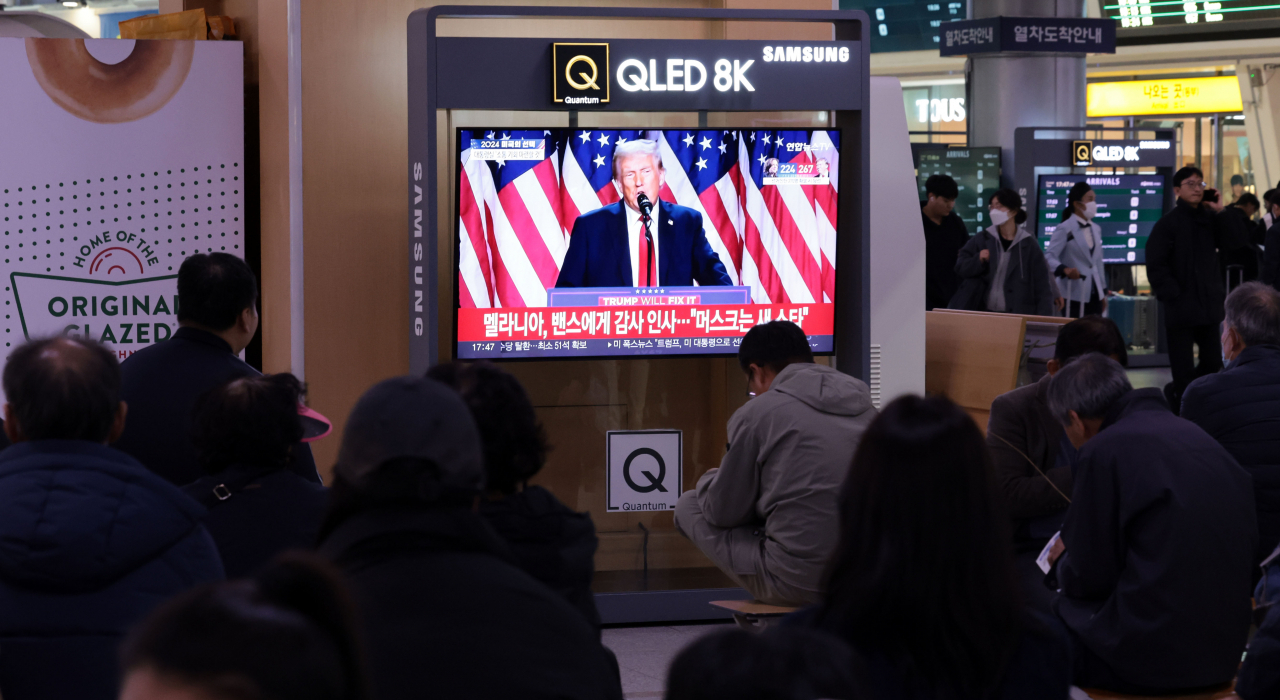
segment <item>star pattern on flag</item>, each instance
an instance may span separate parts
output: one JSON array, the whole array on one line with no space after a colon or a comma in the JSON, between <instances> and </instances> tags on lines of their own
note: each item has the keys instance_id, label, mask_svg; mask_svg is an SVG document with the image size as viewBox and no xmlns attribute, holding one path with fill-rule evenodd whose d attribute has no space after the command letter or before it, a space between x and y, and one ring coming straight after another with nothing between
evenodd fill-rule
<instances>
[{"instance_id":1,"label":"star pattern on flag","mask_svg":"<svg viewBox=\"0 0 1280 700\"><path fill-rule=\"evenodd\" d=\"M719 144L718 149L721 154L727 154L727 144L724 140Z\"/></svg>"},{"instance_id":2,"label":"star pattern on flag","mask_svg":"<svg viewBox=\"0 0 1280 700\"><path fill-rule=\"evenodd\" d=\"M703 158L699 158L697 162L696 161L696 166L701 170L707 168L707 160Z\"/></svg>"},{"instance_id":3,"label":"star pattern on flag","mask_svg":"<svg viewBox=\"0 0 1280 700\"><path fill-rule=\"evenodd\" d=\"M752 131L750 138L751 142L754 143L756 139L756 133Z\"/></svg>"},{"instance_id":4,"label":"star pattern on flag","mask_svg":"<svg viewBox=\"0 0 1280 700\"><path fill-rule=\"evenodd\" d=\"M598 167L604 166L605 160L603 154L598 154L596 158L592 162Z\"/></svg>"},{"instance_id":5,"label":"star pattern on flag","mask_svg":"<svg viewBox=\"0 0 1280 700\"><path fill-rule=\"evenodd\" d=\"M692 134L686 134L686 136L683 140L686 146L692 147L694 142L694 138Z\"/></svg>"},{"instance_id":6,"label":"star pattern on flag","mask_svg":"<svg viewBox=\"0 0 1280 700\"><path fill-rule=\"evenodd\" d=\"M619 136L616 141L615 146L619 146L629 141L625 137Z\"/></svg>"},{"instance_id":7,"label":"star pattern on flag","mask_svg":"<svg viewBox=\"0 0 1280 700\"><path fill-rule=\"evenodd\" d=\"M762 154L761 154L758 159L758 160L762 166L763 166L766 160L766 157Z\"/></svg>"},{"instance_id":8,"label":"star pattern on flag","mask_svg":"<svg viewBox=\"0 0 1280 700\"><path fill-rule=\"evenodd\" d=\"M585 131L580 134L581 139L584 144L590 141L590 132Z\"/></svg>"},{"instance_id":9,"label":"star pattern on flag","mask_svg":"<svg viewBox=\"0 0 1280 700\"><path fill-rule=\"evenodd\" d=\"M602 132L601 136L598 140L601 146L605 146L609 145L608 141L609 137L607 134Z\"/></svg>"},{"instance_id":10,"label":"star pattern on flag","mask_svg":"<svg viewBox=\"0 0 1280 700\"><path fill-rule=\"evenodd\" d=\"M699 143L700 147L704 150L712 147L711 141L710 141L709 137L705 137Z\"/></svg>"},{"instance_id":11,"label":"star pattern on flag","mask_svg":"<svg viewBox=\"0 0 1280 700\"><path fill-rule=\"evenodd\" d=\"M488 139L493 139L495 136L495 132L491 131L490 131L486 133L485 138Z\"/></svg>"},{"instance_id":12,"label":"star pattern on flag","mask_svg":"<svg viewBox=\"0 0 1280 700\"><path fill-rule=\"evenodd\" d=\"M776 139L775 141L776 145L780 147L784 145L784 141L780 134Z\"/></svg>"}]
</instances>

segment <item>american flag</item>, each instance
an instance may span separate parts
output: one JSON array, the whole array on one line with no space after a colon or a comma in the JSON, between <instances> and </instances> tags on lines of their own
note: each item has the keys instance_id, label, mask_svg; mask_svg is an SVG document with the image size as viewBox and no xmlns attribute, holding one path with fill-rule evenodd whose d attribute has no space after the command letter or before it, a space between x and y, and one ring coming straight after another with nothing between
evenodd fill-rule
<instances>
[{"instance_id":1,"label":"american flag","mask_svg":"<svg viewBox=\"0 0 1280 700\"><path fill-rule=\"evenodd\" d=\"M546 306L546 289L554 286L577 216L620 199L612 179L612 155L618 144L641 137L659 142L667 180L658 197L701 212L705 234L735 284L749 287L755 303L795 303L828 302L833 300L839 132L707 130L636 131L584 129L560 130L462 132L459 221L459 304L469 308ZM535 161L485 161L471 158L470 143L472 138L541 138L546 140L545 158ZM764 185L765 165L771 157L783 162L814 164L823 159L829 164L830 185Z\"/></svg>"}]
</instances>

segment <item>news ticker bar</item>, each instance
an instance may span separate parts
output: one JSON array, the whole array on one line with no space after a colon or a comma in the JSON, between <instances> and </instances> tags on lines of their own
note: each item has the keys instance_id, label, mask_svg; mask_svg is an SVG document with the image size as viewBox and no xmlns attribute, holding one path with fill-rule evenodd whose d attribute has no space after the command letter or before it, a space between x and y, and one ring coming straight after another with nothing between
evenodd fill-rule
<instances>
[{"instance_id":1,"label":"news ticker bar","mask_svg":"<svg viewBox=\"0 0 1280 700\"><path fill-rule=\"evenodd\" d=\"M686 355L705 354L710 355L735 354L741 341L740 337L723 337L624 339L603 340L599 339L516 341L458 342L457 357L466 360L485 359L560 358L576 357L639 356ZM829 353L834 351L834 335L809 335L809 343L813 353Z\"/></svg>"},{"instance_id":2,"label":"news ticker bar","mask_svg":"<svg viewBox=\"0 0 1280 700\"><path fill-rule=\"evenodd\" d=\"M834 307L829 303L764 305L703 305L648 307L556 307L509 309L458 308L457 339L459 348L468 343L487 342L565 340L640 340L741 337L755 325L776 320L787 320L797 324L808 335L832 335L834 331Z\"/></svg>"}]
</instances>

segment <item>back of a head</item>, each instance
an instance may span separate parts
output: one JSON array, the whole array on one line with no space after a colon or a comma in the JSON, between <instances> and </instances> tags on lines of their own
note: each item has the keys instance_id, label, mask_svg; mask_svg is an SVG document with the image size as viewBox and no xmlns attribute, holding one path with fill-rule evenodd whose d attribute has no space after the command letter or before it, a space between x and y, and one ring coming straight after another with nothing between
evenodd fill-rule
<instances>
[{"instance_id":1,"label":"back of a head","mask_svg":"<svg viewBox=\"0 0 1280 700\"><path fill-rule=\"evenodd\" d=\"M171 688L187 690L192 696L223 700L363 700L367 694L363 657L356 634L353 606L342 582L328 564L314 556L285 555L250 580L224 582L195 589L162 605L133 631L122 647L121 660L126 679L122 698L130 697L129 688L157 682Z\"/></svg>"},{"instance_id":2,"label":"back of a head","mask_svg":"<svg viewBox=\"0 0 1280 700\"><path fill-rule=\"evenodd\" d=\"M851 649L838 638L802 627L771 628L762 634L733 629L704 636L684 649L674 660L669 670L667 700L855 700L863 696L856 692L858 662Z\"/></svg>"},{"instance_id":3,"label":"back of a head","mask_svg":"<svg viewBox=\"0 0 1280 700\"><path fill-rule=\"evenodd\" d=\"M1276 195L1278 191L1275 189L1271 189L1266 191L1263 195L1262 201L1268 206L1270 206L1274 203Z\"/></svg>"},{"instance_id":4,"label":"back of a head","mask_svg":"<svg viewBox=\"0 0 1280 700\"><path fill-rule=\"evenodd\" d=\"M3 374L3 386L16 427L24 440L83 440L105 444L110 437L121 402L121 373L115 355L94 341L61 336L31 341L15 349L9 356Z\"/></svg>"},{"instance_id":5,"label":"back of a head","mask_svg":"<svg viewBox=\"0 0 1280 700\"><path fill-rule=\"evenodd\" d=\"M925 186L926 194L933 194L935 196L953 200L958 198L958 186L955 180L948 175L938 174L930 176L926 181Z\"/></svg>"},{"instance_id":6,"label":"back of a head","mask_svg":"<svg viewBox=\"0 0 1280 700\"><path fill-rule=\"evenodd\" d=\"M334 472L329 514L321 531L322 539L346 518L371 509L400 508L469 507L486 484L480 435L466 405L454 390L432 379L405 376L388 379L373 386L361 397L348 418Z\"/></svg>"},{"instance_id":7,"label":"back of a head","mask_svg":"<svg viewBox=\"0 0 1280 700\"><path fill-rule=\"evenodd\" d=\"M1127 345L1120 330L1113 320L1096 315L1090 315L1069 322L1060 329L1054 349L1054 357L1062 367L1074 359L1090 352L1095 352L1114 357L1124 366L1128 365Z\"/></svg>"},{"instance_id":8,"label":"back of a head","mask_svg":"<svg viewBox=\"0 0 1280 700\"><path fill-rule=\"evenodd\" d=\"M1132 390L1125 369L1118 363L1096 351L1079 357L1058 372L1050 382L1047 398L1050 411L1059 422L1065 425L1072 424L1071 413L1075 412L1081 419L1103 419L1115 402Z\"/></svg>"},{"instance_id":9,"label":"back of a head","mask_svg":"<svg viewBox=\"0 0 1280 700\"><path fill-rule=\"evenodd\" d=\"M468 364L456 362L432 367L426 375L456 390L470 410L483 443L485 469L487 474L487 490L510 494L542 468L548 448L546 434L524 388L514 376L487 362Z\"/></svg>"},{"instance_id":10,"label":"back of a head","mask_svg":"<svg viewBox=\"0 0 1280 700\"><path fill-rule=\"evenodd\" d=\"M881 653L912 668L922 682L959 695L978 695L993 687L1018 638L1020 607L1008 544L1011 536L982 433L964 411L944 397L904 396L887 405L865 431L840 496L840 542L827 579L827 603L821 619L823 627L851 642L860 654Z\"/></svg>"},{"instance_id":11,"label":"back of a head","mask_svg":"<svg viewBox=\"0 0 1280 700\"><path fill-rule=\"evenodd\" d=\"M1260 345L1280 345L1280 292L1268 284L1254 281L1242 284L1232 291L1225 301L1226 324L1236 330L1246 347Z\"/></svg>"},{"instance_id":12,"label":"back of a head","mask_svg":"<svg viewBox=\"0 0 1280 700\"><path fill-rule=\"evenodd\" d=\"M290 373L243 377L234 379L212 389L197 400L193 413L192 442L200 453L206 470L213 474L234 464L271 469L283 469L291 462L293 450L303 438L303 427L298 410L303 391L302 383Z\"/></svg>"},{"instance_id":13,"label":"back of a head","mask_svg":"<svg viewBox=\"0 0 1280 700\"><path fill-rule=\"evenodd\" d=\"M1245 192L1234 202L1234 206L1241 208L1252 206L1255 210L1261 207L1258 197L1252 193Z\"/></svg>"},{"instance_id":14,"label":"back of a head","mask_svg":"<svg viewBox=\"0 0 1280 700\"><path fill-rule=\"evenodd\" d=\"M242 312L256 303L258 292L257 281L252 271L244 260L226 253L212 253L189 256L180 267L178 277L178 321L184 323L192 323L213 331L223 331L232 327Z\"/></svg>"},{"instance_id":15,"label":"back of a head","mask_svg":"<svg viewBox=\"0 0 1280 700\"><path fill-rule=\"evenodd\" d=\"M788 365L795 363L813 363L813 355L807 337L799 326L789 321L777 320L752 327L743 337L738 352L739 363L744 372L753 364L759 367L767 367L779 373Z\"/></svg>"}]
</instances>

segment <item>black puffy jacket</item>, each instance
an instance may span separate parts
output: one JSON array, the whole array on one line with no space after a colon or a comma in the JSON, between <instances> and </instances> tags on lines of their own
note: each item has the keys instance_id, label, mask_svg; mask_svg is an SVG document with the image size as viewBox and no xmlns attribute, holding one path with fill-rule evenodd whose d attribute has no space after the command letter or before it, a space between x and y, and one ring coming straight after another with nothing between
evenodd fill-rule
<instances>
[{"instance_id":1,"label":"black puffy jacket","mask_svg":"<svg viewBox=\"0 0 1280 700\"><path fill-rule=\"evenodd\" d=\"M1247 348L1221 372L1199 378L1190 384L1184 394L1181 416L1197 424L1219 442L1252 476L1259 530L1255 563L1261 562L1280 541L1280 346L1261 345Z\"/></svg>"},{"instance_id":2,"label":"black puffy jacket","mask_svg":"<svg viewBox=\"0 0 1280 700\"><path fill-rule=\"evenodd\" d=\"M1147 273L1153 292L1164 306L1167 324L1171 326L1187 326L1217 324L1224 318L1225 282L1217 251L1235 251L1249 244L1249 235L1239 215L1231 211L1214 212L1205 206L1193 207L1179 199L1176 206L1155 224L1145 246Z\"/></svg>"},{"instance_id":3,"label":"black puffy jacket","mask_svg":"<svg viewBox=\"0 0 1280 700\"><path fill-rule=\"evenodd\" d=\"M48 440L18 443L0 452L0 694L7 700L114 700L118 689L117 646L124 634L161 602L190 587L223 578L223 568L213 541L200 522L205 510L177 489L130 457L107 446L81 441Z\"/></svg>"}]
</instances>

